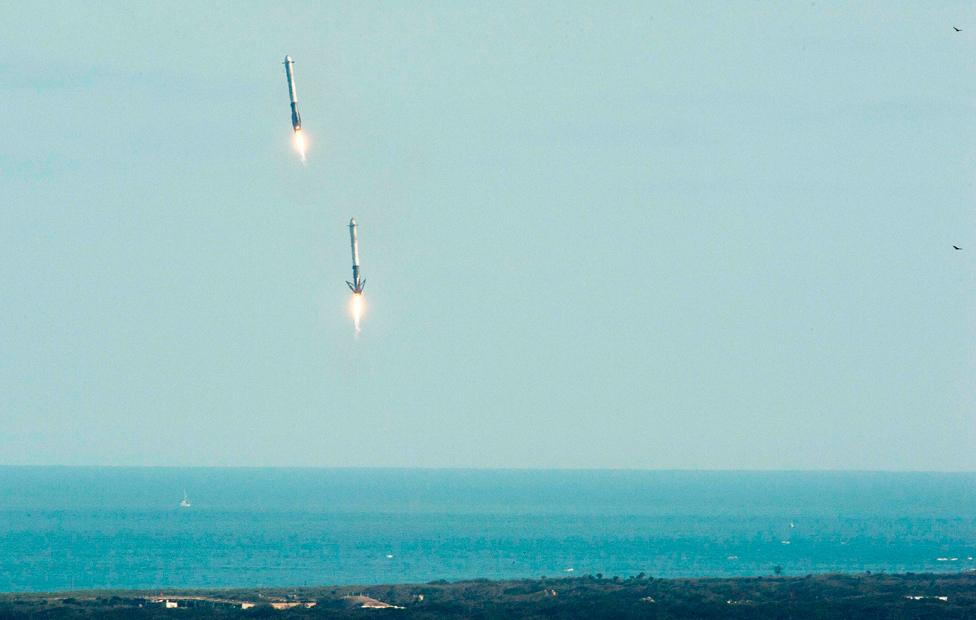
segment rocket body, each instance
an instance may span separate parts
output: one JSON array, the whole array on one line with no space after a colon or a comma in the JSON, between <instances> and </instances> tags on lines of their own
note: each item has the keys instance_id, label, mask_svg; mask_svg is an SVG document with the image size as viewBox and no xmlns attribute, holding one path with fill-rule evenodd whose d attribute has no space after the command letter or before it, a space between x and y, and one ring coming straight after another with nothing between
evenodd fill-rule
<instances>
[{"instance_id":1,"label":"rocket body","mask_svg":"<svg viewBox=\"0 0 976 620\"><path fill-rule=\"evenodd\" d=\"M297 103L297 95L294 76L294 61L290 56L286 56L284 62L289 92L292 125L295 132L301 131L301 120Z\"/></svg>"},{"instance_id":2,"label":"rocket body","mask_svg":"<svg viewBox=\"0 0 976 620\"><path fill-rule=\"evenodd\" d=\"M361 278L360 269L358 243L358 225L354 217L349 221L349 225L352 263L352 282L346 281L347 284L354 294L362 294L365 283L365 280Z\"/></svg>"}]
</instances>

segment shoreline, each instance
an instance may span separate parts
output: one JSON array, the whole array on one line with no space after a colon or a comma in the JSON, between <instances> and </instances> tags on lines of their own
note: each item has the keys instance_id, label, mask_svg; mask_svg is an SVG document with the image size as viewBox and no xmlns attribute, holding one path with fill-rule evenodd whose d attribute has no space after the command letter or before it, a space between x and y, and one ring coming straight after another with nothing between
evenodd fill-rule
<instances>
[{"instance_id":1,"label":"shoreline","mask_svg":"<svg viewBox=\"0 0 976 620\"><path fill-rule=\"evenodd\" d=\"M952 573L832 573L803 576L773 576L660 579L642 574L625 577L608 577L599 575L495 581L484 579L356 586L315 586L267 588L187 588L152 590L128 590L112 589L0 594L0 618L55 615L64 619L101 616L154 617L180 608L193 617L220 617L264 610L287 616L359 617L366 610L384 609L403 617L460 618L482 615L511 618L548 617L654 617L677 618L727 617L822 617L826 614L851 617L901 614L967 618L976 617L976 571Z\"/></svg>"}]
</instances>

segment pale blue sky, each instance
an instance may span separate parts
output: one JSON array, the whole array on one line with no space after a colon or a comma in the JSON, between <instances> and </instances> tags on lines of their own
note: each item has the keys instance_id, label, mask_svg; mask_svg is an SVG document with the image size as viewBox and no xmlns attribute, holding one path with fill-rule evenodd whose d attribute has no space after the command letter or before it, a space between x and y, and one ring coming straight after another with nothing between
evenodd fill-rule
<instances>
[{"instance_id":1,"label":"pale blue sky","mask_svg":"<svg viewBox=\"0 0 976 620\"><path fill-rule=\"evenodd\" d=\"M976 236L974 232L976 11L967 3L428 3L86 3L0 4L0 422L0 464L99 464L525 467L976 469L976 322ZM347 312L348 217L358 218L369 314L357 340ZM281 59L295 57L300 107L312 150L303 169L291 148L287 92Z\"/></svg>"}]
</instances>

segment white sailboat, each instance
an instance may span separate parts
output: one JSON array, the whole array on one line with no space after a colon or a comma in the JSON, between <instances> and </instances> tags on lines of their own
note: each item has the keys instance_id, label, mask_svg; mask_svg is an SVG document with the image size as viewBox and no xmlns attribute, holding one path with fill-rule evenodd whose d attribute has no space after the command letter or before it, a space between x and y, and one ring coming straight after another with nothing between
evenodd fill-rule
<instances>
[{"instance_id":1,"label":"white sailboat","mask_svg":"<svg viewBox=\"0 0 976 620\"><path fill-rule=\"evenodd\" d=\"M185 490L184 491L184 496L179 505L180 505L181 508L189 508L191 505Z\"/></svg>"}]
</instances>

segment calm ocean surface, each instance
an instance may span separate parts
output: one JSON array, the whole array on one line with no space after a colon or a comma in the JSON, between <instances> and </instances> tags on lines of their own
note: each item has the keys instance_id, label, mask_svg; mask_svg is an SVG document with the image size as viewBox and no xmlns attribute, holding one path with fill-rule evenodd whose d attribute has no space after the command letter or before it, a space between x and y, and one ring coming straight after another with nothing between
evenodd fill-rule
<instances>
[{"instance_id":1,"label":"calm ocean surface","mask_svg":"<svg viewBox=\"0 0 976 620\"><path fill-rule=\"evenodd\" d=\"M221 587L410 582L483 577L500 578L595 574L627 576L643 572L658 577L770 574L778 564L786 575L830 571L953 572L976 568L976 474L398 470L51 468L0 468L0 591L34 591L91 588ZM193 506L178 507L185 489Z\"/></svg>"}]
</instances>

